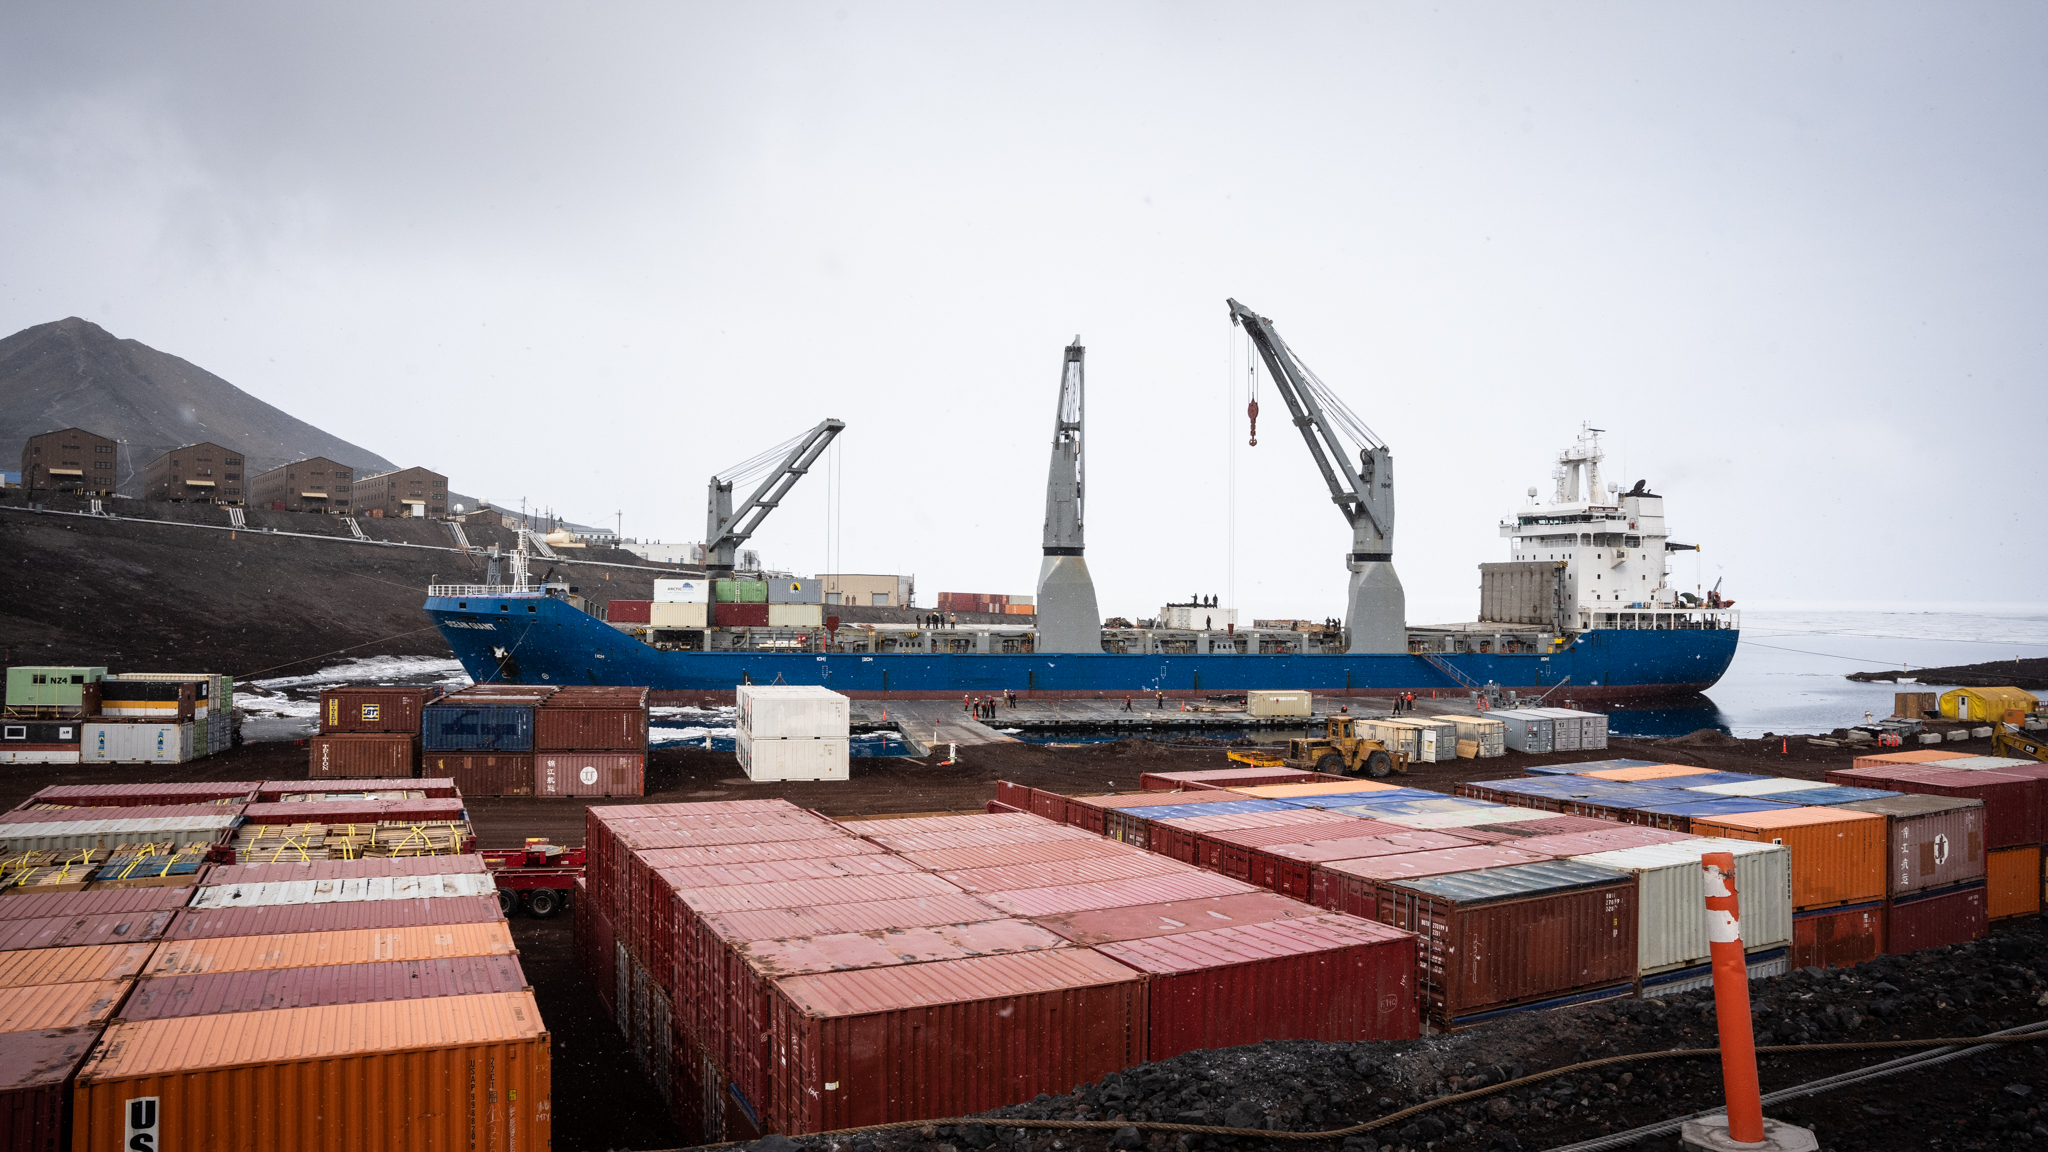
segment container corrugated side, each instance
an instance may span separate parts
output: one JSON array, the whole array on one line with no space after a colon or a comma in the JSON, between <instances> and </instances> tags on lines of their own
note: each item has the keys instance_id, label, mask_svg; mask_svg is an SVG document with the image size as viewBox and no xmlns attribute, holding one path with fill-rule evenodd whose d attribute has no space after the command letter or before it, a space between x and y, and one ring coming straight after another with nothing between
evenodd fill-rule
<instances>
[{"instance_id":1,"label":"container corrugated side","mask_svg":"<svg viewBox=\"0 0 2048 1152\"><path fill-rule=\"evenodd\" d=\"M1702 900L1701 855L1724 850L1734 855L1744 950L1788 947L1792 936L1791 855L1785 847L1747 841L1704 838L1572 857L1582 862L1635 874L1638 882L1638 970L1643 976L1704 963L1711 957Z\"/></svg>"},{"instance_id":2,"label":"container corrugated side","mask_svg":"<svg viewBox=\"0 0 2048 1152\"><path fill-rule=\"evenodd\" d=\"M430 959L458 956L516 955L508 927L502 922L494 924L458 924L388 929L366 929L178 940L160 946L145 973L151 977L197 973Z\"/></svg>"},{"instance_id":3,"label":"container corrugated side","mask_svg":"<svg viewBox=\"0 0 2048 1152\"><path fill-rule=\"evenodd\" d=\"M559 752L541 751L534 755L533 795L540 797L586 796L639 796L644 794L646 754L637 752Z\"/></svg>"},{"instance_id":4,"label":"container corrugated side","mask_svg":"<svg viewBox=\"0 0 2048 1152\"><path fill-rule=\"evenodd\" d=\"M125 1022L186 1016L525 991L530 988L516 957L508 956L454 957L433 960L289 968L160 977L137 981L119 1016Z\"/></svg>"},{"instance_id":5,"label":"container corrugated side","mask_svg":"<svg viewBox=\"0 0 2048 1152\"><path fill-rule=\"evenodd\" d=\"M165 934L177 913L169 909L37 918L0 923L0 951L129 943L157 940Z\"/></svg>"},{"instance_id":6,"label":"container corrugated side","mask_svg":"<svg viewBox=\"0 0 2048 1152\"><path fill-rule=\"evenodd\" d=\"M181 910L165 935L166 939L183 940L373 929L416 929L447 925L473 925L504 921L503 913L495 894L424 899L289 904Z\"/></svg>"},{"instance_id":7,"label":"container corrugated side","mask_svg":"<svg viewBox=\"0 0 2048 1152\"><path fill-rule=\"evenodd\" d=\"M420 762L416 736L400 733L334 733L315 736L308 741L308 772L311 779L354 779L367 778L388 779L410 774Z\"/></svg>"},{"instance_id":8,"label":"container corrugated side","mask_svg":"<svg viewBox=\"0 0 2048 1152\"><path fill-rule=\"evenodd\" d=\"M1404 931L1345 916L1330 914L1096 945L1098 951L1148 975L1149 1060L1159 1061L1186 1052L1281 1040L1375 1041L1411 1039L1420 1034L1415 984L1416 937Z\"/></svg>"},{"instance_id":9,"label":"container corrugated side","mask_svg":"<svg viewBox=\"0 0 2048 1152\"><path fill-rule=\"evenodd\" d=\"M10 854L38 850L76 852L87 849L106 850L122 844L139 843L211 844L218 842L242 819L230 810L218 816L195 816L129 820L120 818L60 821L0 826L0 842Z\"/></svg>"},{"instance_id":10,"label":"container corrugated side","mask_svg":"<svg viewBox=\"0 0 2048 1152\"><path fill-rule=\"evenodd\" d=\"M1240 894L1260 890L1252 885L1207 871L1191 871L1168 875L1093 884L1066 885L981 894L977 897L1015 916L1036 917L1089 910Z\"/></svg>"},{"instance_id":11,"label":"container corrugated side","mask_svg":"<svg viewBox=\"0 0 2048 1152\"><path fill-rule=\"evenodd\" d=\"M85 891L38 893L9 887L5 896L0 896L0 921L50 917L132 912L179 908L187 904L193 892L191 888L148 887L121 889L97 888Z\"/></svg>"},{"instance_id":12,"label":"container corrugated side","mask_svg":"<svg viewBox=\"0 0 2048 1152\"><path fill-rule=\"evenodd\" d=\"M344 792L404 790L418 792L429 798L450 798L458 794L455 781L443 774L421 777L368 778L339 781L295 780L273 780L261 782L251 800L257 802L280 802L286 795Z\"/></svg>"},{"instance_id":13,"label":"container corrugated side","mask_svg":"<svg viewBox=\"0 0 2048 1152\"><path fill-rule=\"evenodd\" d=\"M41 1031L0 1033L0 1147L23 1152L68 1152L73 1078L101 1033L96 1029L62 1029Z\"/></svg>"},{"instance_id":14,"label":"container corrugated side","mask_svg":"<svg viewBox=\"0 0 2048 1152\"><path fill-rule=\"evenodd\" d=\"M939 875L962 890L975 894L1076 884L1106 883L1144 878L1194 874L1195 870L1174 860L1150 853L1133 852L1119 857L1100 857L948 871Z\"/></svg>"},{"instance_id":15,"label":"container corrugated side","mask_svg":"<svg viewBox=\"0 0 2048 1152\"><path fill-rule=\"evenodd\" d=\"M1811 967L1825 968L1848 967L1874 959L1886 952L1884 905L1880 901L1843 907L1833 907L1798 913L1794 920L1794 936L1790 954L1790 963L1793 968Z\"/></svg>"},{"instance_id":16,"label":"container corrugated side","mask_svg":"<svg viewBox=\"0 0 2048 1152\"><path fill-rule=\"evenodd\" d=\"M330 800L249 804L243 810L243 817L248 823L269 824L326 823L332 824L371 823L383 821L426 822L454 822L463 819L463 802L457 798L418 798L399 800Z\"/></svg>"},{"instance_id":17,"label":"container corrugated side","mask_svg":"<svg viewBox=\"0 0 2048 1152\"><path fill-rule=\"evenodd\" d=\"M1881 900L1886 892L1887 823L1883 817L1871 813L1821 808L1809 808L1692 820L1696 835L1785 844L1792 852L1794 909L1801 911Z\"/></svg>"},{"instance_id":18,"label":"container corrugated side","mask_svg":"<svg viewBox=\"0 0 2048 1152\"><path fill-rule=\"evenodd\" d=\"M238 813L242 806L214 804L167 804L118 808L41 808L11 811L0 815L0 828L24 825L95 821L116 818L123 820L153 820L190 817L216 817Z\"/></svg>"},{"instance_id":19,"label":"container corrugated side","mask_svg":"<svg viewBox=\"0 0 2048 1152\"><path fill-rule=\"evenodd\" d=\"M1958 944L1984 938L1988 933L1987 888L1982 880L1944 889L1921 891L1887 901L1884 916L1884 947L1888 954L1900 955L1930 948Z\"/></svg>"},{"instance_id":20,"label":"container corrugated side","mask_svg":"<svg viewBox=\"0 0 2048 1152\"><path fill-rule=\"evenodd\" d=\"M1894 898L1981 880L1986 873L1984 807L1981 800L1909 794L1893 794L1881 799L1853 801L1838 805L1844 809L1879 814L1887 820L1887 893Z\"/></svg>"},{"instance_id":21,"label":"container corrugated side","mask_svg":"<svg viewBox=\"0 0 2048 1152\"><path fill-rule=\"evenodd\" d=\"M115 980L134 977L142 971L155 951L154 943L127 943L32 949L0 953L0 988Z\"/></svg>"},{"instance_id":22,"label":"container corrugated side","mask_svg":"<svg viewBox=\"0 0 2048 1152\"><path fill-rule=\"evenodd\" d=\"M921 868L938 872L1056 861L1126 856L1135 851L1126 845L1098 838L1088 837L1077 839L1058 839L1009 844L977 846L902 852L897 857Z\"/></svg>"},{"instance_id":23,"label":"container corrugated side","mask_svg":"<svg viewBox=\"0 0 2048 1152\"><path fill-rule=\"evenodd\" d=\"M480 796L525 796L533 793L535 756L531 753L428 753L423 756L423 770L452 780L463 797Z\"/></svg>"},{"instance_id":24,"label":"container corrugated side","mask_svg":"<svg viewBox=\"0 0 2048 1152\"><path fill-rule=\"evenodd\" d=\"M113 1026L78 1074L74 1120L75 1148L132 1148L130 1101L154 1101L153 1148L187 1151L308 1148L459 1148L485 1152L530 1152L551 1146L550 1040L530 992L173 1018Z\"/></svg>"},{"instance_id":25,"label":"container corrugated side","mask_svg":"<svg viewBox=\"0 0 2048 1152\"><path fill-rule=\"evenodd\" d=\"M643 707L613 707L609 708L562 706L559 694L538 712L535 719L534 744L536 751L609 751L644 752L648 745L649 712Z\"/></svg>"},{"instance_id":26,"label":"container corrugated side","mask_svg":"<svg viewBox=\"0 0 2048 1152\"><path fill-rule=\"evenodd\" d=\"M533 747L534 706L515 703L490 703L485 700L463 701L449 700L422 708L422 748L430 752L531 752Z\"/></svg>"},{"instance_id":27,"label":"container corrugated side","mask_svg":"<svg viewBox=\"0 0 2048 1152\"><path fill-rule=\"evenodd\" d=\"M441 694L440 688L395 686L342 686L322 690L319 701L319 723L321 733L399 733L417 735L421 730L421 709Z\"/></svg>"},{"instance_id":28,"label":"container corrugated side","mask_svg":"<svg viewBox=\"0 0 2048 1152\"><path fill-rule=\"evenodd\" d=\"M109 1020L134 982L131 978L73 983L0 988L0 1032L42 1031L51 1029L96 1027Z\"/></svg>"},{"instance_id":29,"label":"container corrugated side","mask_svg":"<svg viewBox=\"0 0 2048 1152\"><path fill-rule=\"evenodd\" d=\"M194 909L234 908L279 905L349 903L493 895L497 888L490 874L468 872L419 876L387 876L316 880L312 879L206 886L195 889L187 906Z\"/></svg>"},{"instance_id":30,"label":"container corrugated side","mask_svg":"<svg viewBox=\"0 0 2048 1152\"><path fill-rule=\"evenodd\" d=\"M223 799L246 803L254 800L262 781L229 781L225 782L154 783L84 785L52 785L39 790L17 808L24 809L44 804L119 807L171 804L200 803Z\"/></svg>"},{"instance_id":31,"label":"container corrugated side","mask_svg":"<svg viewBox=\"0 0 2048 1152\"><path fill-rule=\"evenodd\" d=\"M779 982L775 1010L775 1114L785 1132L798 1135L860 1125L961 1115L1029 1100L1039 1093L1062 1092L1145 1060L1147 1018L1143 978L1136 972L1088 949L1059 950L784 979Z\"/></svg>"},{"instance_id":32,"label":"container corrugated side","mask_svg":"<svg viewBox=\"0 0 2048 1152\"><path fill-rule=\"evenodd\" d=\"M1270 892L1255 892L1241 895L1092 910L1036 918L1032 921L1077 945L1090 946L1106 942L1134 940L1323 915L1325 910Z\"/></svg>"},{"instance_id":33,"label":"container corrugated side","mask_svg":"<svg viewBox=\"0 0 2048 1152\"><path fill-rule=\"evenodd\" d=\"M1987 914L1992 921L2038 915L2042 905L2042 849L2036 846L1992 850L1987 855Z\"/></svg>"}]
</instances>

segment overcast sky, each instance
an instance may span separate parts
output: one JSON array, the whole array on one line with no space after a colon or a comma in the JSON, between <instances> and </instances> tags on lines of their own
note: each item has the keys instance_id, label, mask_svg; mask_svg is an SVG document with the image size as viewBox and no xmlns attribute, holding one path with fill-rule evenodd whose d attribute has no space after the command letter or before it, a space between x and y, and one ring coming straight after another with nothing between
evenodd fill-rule
<instances>
[{"instance_id":1,"label":"overcast sky","mask_svg":"<svg viewBox=\"0 0 2048 1152\"><path fill-rule=\"evenodd\" d=\"M701 539L706 476L831 415L843 419L834 568L917 574L919 591L1032 591L1060 351L1077 332L1088 347L1088 553L1105 613L1148 616L1164 599L1230 591L1247 615L1340 615L1349 535L1268 386L1257 448L1244 444L1242 342L1227 322L1227 295L1261 311L1394 450L1399 487L1395 555L1417 624L1474 614L1477 562L1508 558L1497 528L1587 420L1608 430L1609 478L1665 493L1676 536L1706 549L1673 565L1682 587L1721 578L1738 601L2043 601L2048 294L2048 9L2036 4L1574 5L32 4L16 0L0 22L0 332L76 314L199 364L304 419L503 505L526 499L645 538ZM814 473L754 540L769 562L807 572L827 567L827 482Z\"/></svg>"}]
</instances>

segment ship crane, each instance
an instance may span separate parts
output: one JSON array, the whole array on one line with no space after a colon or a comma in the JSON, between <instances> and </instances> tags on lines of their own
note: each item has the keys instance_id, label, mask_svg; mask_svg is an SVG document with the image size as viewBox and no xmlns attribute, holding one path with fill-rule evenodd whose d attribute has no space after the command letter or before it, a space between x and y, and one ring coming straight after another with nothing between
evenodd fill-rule
<instances>
[{"instance_id":1,"label":"ship crane","mask_svg":"<svg viewBox=\"0 0 2048 1152\"><path fill-rule=\"evenodd\" d=\"M1084 555L1084 496L1085 350L1078 335L1064 351L1049 466L1040 573L1036 588L1036 651L1058 653L1098 653L1102 651L1101 622L1097 597Z\"/></svg>"},{"instance_id":2,"label":"ship crane","mask_svg":"<svg viewBox=\"0 0 2048 1152\"><path fill-rule=\"evenodd\" d=\"M1228 302L1233 324L1242 327L1254 343L1326 483L1332 499L1352 529L1353 539L1346 563L1350 573L1345 620L1347 652L1355 654L1406 653L1405 593L1391 561L1395 509L1391 451L1288 347L1270 321L1231 298Z\"/></svg>"},{"instance_id":3,"label":"ship crane","mask_svg":"<svg viewBox=\"0 0 2048 1152\"><path fill-rule=\"evenodd\" d=\"M706 577L731 578L740 548L845 427L844 421L828 418L804 433L710 478L705 549ZM736 510L733 505L734 487L758 476L762 477L757 488Z\"/></svg>"}]
</instances>

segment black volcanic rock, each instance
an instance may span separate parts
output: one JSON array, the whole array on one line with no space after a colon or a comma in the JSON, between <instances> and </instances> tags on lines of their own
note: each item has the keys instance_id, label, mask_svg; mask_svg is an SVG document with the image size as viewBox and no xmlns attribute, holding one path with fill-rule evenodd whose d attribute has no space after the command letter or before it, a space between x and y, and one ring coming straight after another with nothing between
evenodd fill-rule
<instances>
[{"instance_id":1,"label":"black volcanic rock","mask_svg":"<svg viewBox=\"0 0 2048 1152\"><path fill-rule=\"evenodd\" d=\"M189 362L133 340L120 339L89 321L73 317L25 329L0 340L0 467L12 471L28 436L73 425L124 442L120 491L139 495L144 465L168 449L199 440L241 450L252 474L307 456L324 456L352 466L361 474L392 470L392 462L294 417Z\"/></svg>"}]
</instances>

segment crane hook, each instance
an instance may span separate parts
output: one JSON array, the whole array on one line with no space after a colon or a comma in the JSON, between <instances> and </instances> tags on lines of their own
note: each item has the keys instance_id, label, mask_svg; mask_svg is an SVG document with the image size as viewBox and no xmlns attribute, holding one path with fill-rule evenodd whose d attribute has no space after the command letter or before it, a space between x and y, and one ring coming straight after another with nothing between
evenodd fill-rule
<instances>
[{"instance_id":1,"label":"crane hook","mask_svg":"<svg viewBox=\"0 0 2048 1152\"><path fill-rule=\"evenodd\" d=\"M1257 442L1256 433L1256 424L1259 412L1259 406L1257 401L1254 399L1249 402L1247 411L1250 424L1250 446L1256 446Z\"/></svg>"}]
</instances>

